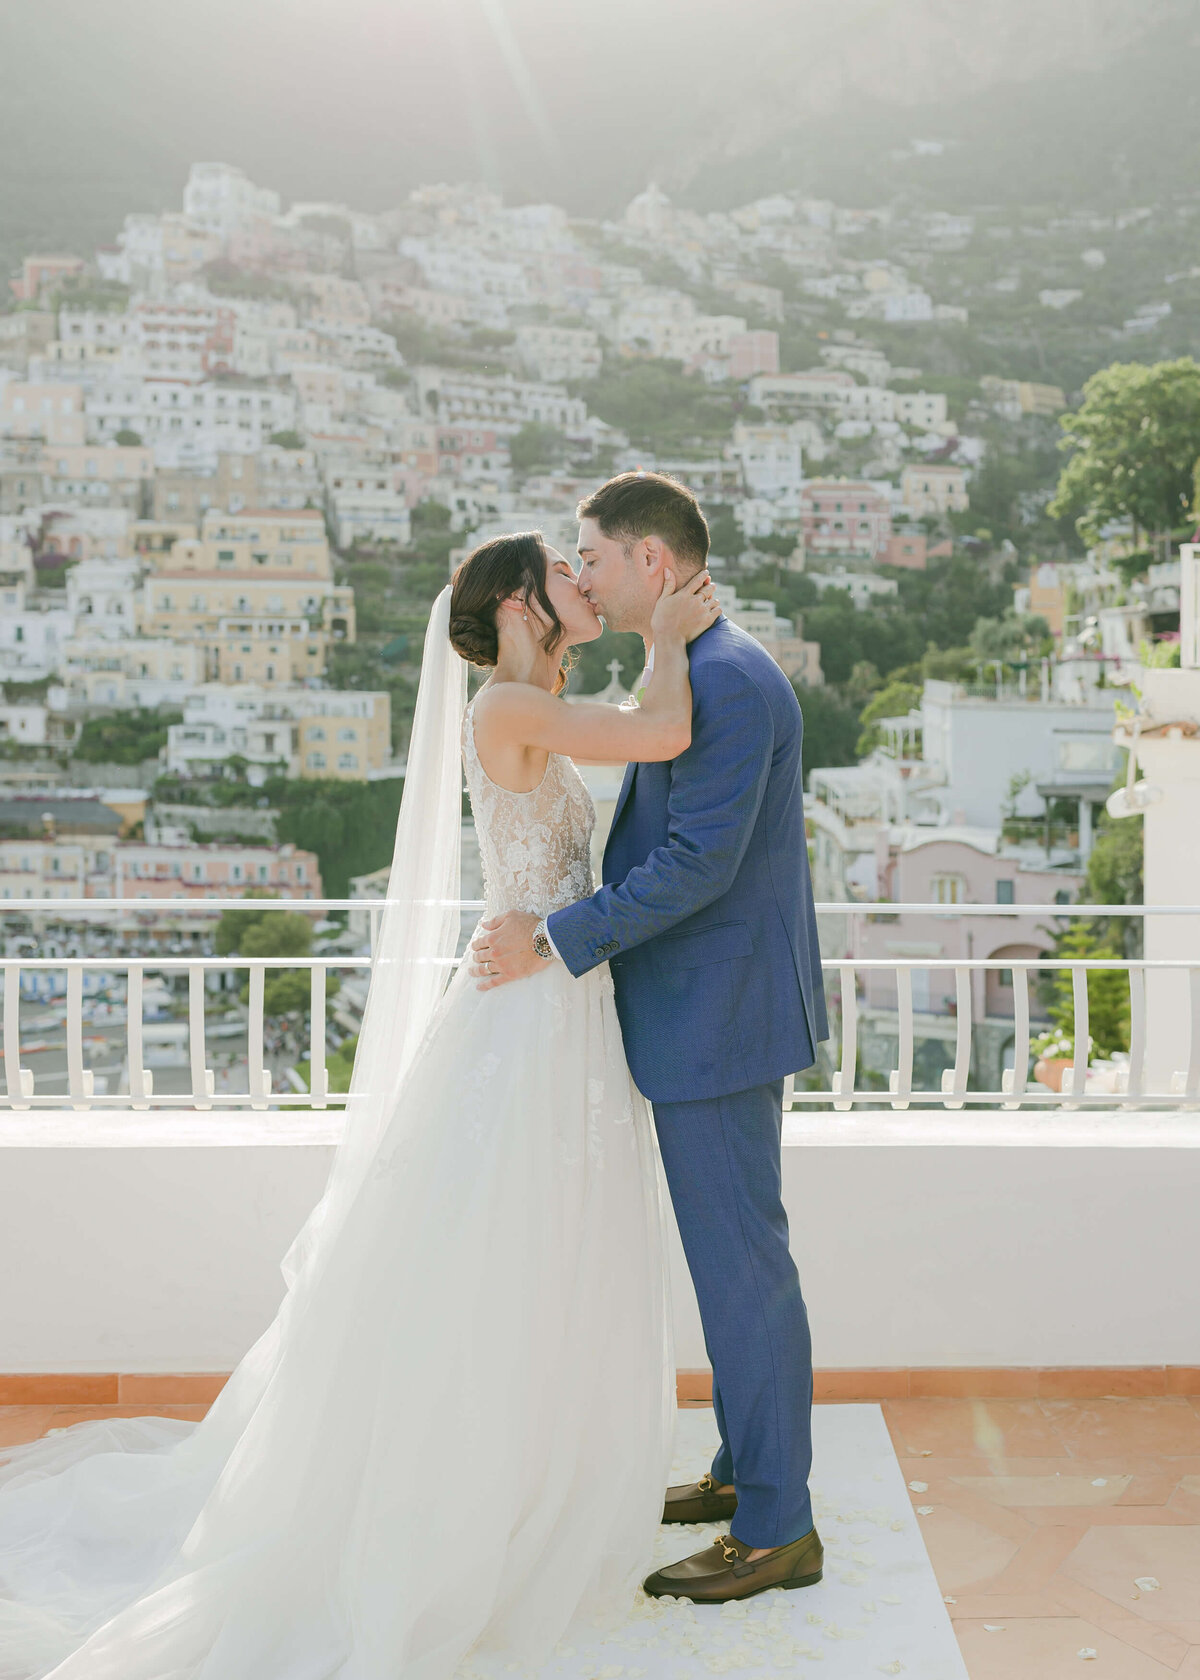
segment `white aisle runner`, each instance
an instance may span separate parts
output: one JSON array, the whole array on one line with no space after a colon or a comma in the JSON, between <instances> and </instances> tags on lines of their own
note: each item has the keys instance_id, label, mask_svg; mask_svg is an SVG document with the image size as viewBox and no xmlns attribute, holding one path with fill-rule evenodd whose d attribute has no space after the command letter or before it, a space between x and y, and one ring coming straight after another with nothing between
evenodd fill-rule
<instances>
[{"instance_id":1,"label":"white aisle runner","mask_svg":"<svg viewBox=\"0 0 1200 1680\"><path fill-rule=\"evenodd\" d=\"M606 1635L576 1634L538 1673L538 1680L700 1680L713 1674L776 1675L784 1671L813 1674L823 1680L873 1680L877 1674L906 1676L913 1680L967 1680L967 1674L879 1406L817 1405L813 1413L815 1521L825 1549L824 1581L808 1589L767 1591L747 1601L718 1607L641 1597L625 1627ZM693 1480L709 1467L718 1440L712 1410L691 1409L678 1412L672 1484ZM674 1561L709 1544L722 1527L674 1525L661 1529L654 1566Z\"/></svg>"}]
</instances>

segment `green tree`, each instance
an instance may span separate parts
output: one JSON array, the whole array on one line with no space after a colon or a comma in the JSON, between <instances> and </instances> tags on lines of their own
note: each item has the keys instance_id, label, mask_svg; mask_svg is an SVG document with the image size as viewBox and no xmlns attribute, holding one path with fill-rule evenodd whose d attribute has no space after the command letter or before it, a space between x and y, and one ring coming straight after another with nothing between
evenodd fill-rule
<instances>
[{"instance_id":1,"label":"green tree","mask_svg":"<svg viewBox=\"0 0 1200 1680\"><path fill-rule=\"evenodd\" d=\"M883 732L879 726L880 720L890 717L905 716L920 705L922 685L904 680L892 680L868 701L860 715L861 732L856 747L857 757L863 758L884 741Z\"/></svg>"},{"instance_id":2,"label":"green tree","mask_svg":"<svg viewBox=\"0 0 1200 1680\"><path fill-rule=\"evenodd\" d=\"M237 955L256 958L269 957L292 957L308 954L313 939L310 919L299 912L234 907L223 911L214 934L214 949L217 956ZM253 892L246 896L275 899L276 895Z\"/></svg>"},{"instance_id":3,"label":"green tree","mask_svg":"<svg viewBox=\"0 0 1200 1680\"><path fill-rule=\"evenodd\" d=\"M835 688L829 686L809 687L795 687L804 721L802 756L805 777L813 769L854 764L857 760L856 747L859 730L859 708Z\"/></svg>"},{"instance_id":4,"label":"green tree","mask_svg":"<svg viewBox=\"0 0 1200 1680\"><path fill-rule=\"evenodd\" d=\"M1056 494L1048 509L1052 515L1071 515L1086 541L1095 541L1109 522L1130 520L1136 547L1145 534L1158 543L1167 557L1171 532L1189 517L1193 493L1193 477L1200 452L1200 366L1190 357L1151 365L1115 363L1092 376L1084 385L1081 408L1060 418L1065 434L1059 447L1073 452L1059 479Z\"/></svg>"},{"instance_id":5,"label":"green tree","mask_svg":"<svg viewBox=\"0 0 1200 1680\"><path fill-rule=\"evenodd\" d=\"M1051 631L1045 619L1036 615L1018 613L1009 607L1000 618L979 618L972 630L969 641L970 650L980 661L1012 663L1049 653L1053 646Z\"/></svg>"},{"instance_id":6,"label":"green tree","mask_svg":"<svg viewBox=\"0 0 1200 1680\"><path fill-rule=\"evenodd\" d=\"M299 431L292 429L284 429L272 433L270 439L271 443L288 450L299 450L305 448L305 438Z\"/></svg>"},{"instance_id":7,"label":"green tree","mask_svg":"<svg viewBox=\"0 0 1200 1680\"><path fill-rule=\"evenodd\" d=\"M120 428L115 437L116 444L120 446L140 446L143 442L142 436L134 430L127 428Z\"/></svg>"},{"instance_id":8,"label":"green tree","mask_svg":"<svg viewBox=\"0 0 1200 1680\"><path fill-rule=\"evenodd\" d=\"M1130 1039L1130 1000L1127 974L1122 970L1094 969L1087 971L1089 1033L1093 1041L1092 1056L1107 1058L1118 1052L1128 1052ZM1077 920L1055 938L1055 954L1066 960L1122 956L1110 933L1087 921ZM1048 1013L1052 1022L1064 1034L1073 1038L1075 1028L1073 980L1070 970L1057 970L1054 975Z\"/></svg>"},{"instance_id":9,"label":"green tree","mask_svg":"<svg viewBox=\"0 0 1200 1680\"><path fill-rule=\"evenodd\" d=\"M567 444L565 436L559 427L537 421L525 423L508 442L513 467L518 473L525 474L537 468L550 469L559 463L566 454Z\"/></svg>"},{"instance_id":10,"label":"green tree","mask_svg":"<svg viewBox=\"0 0 1200 1680\"><path fill-rule=\"evenodd\" d=\"M182 721L182 713L137 709L107 717L85 719L73 748L73 756L86 762L135 765L156 757L167 741L167 731L170 725Z\"/></svg>"}]
</instances>

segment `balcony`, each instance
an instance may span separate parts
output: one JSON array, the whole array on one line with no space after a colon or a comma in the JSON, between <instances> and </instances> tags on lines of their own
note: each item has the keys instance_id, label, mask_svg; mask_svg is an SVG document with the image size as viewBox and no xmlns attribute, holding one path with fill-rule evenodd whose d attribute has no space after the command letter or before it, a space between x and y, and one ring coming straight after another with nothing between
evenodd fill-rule
<instances>
[{"instance_id":1,"label":"balcony","mask_svg":"<svg viewBox=\"0 0 1200 1680\"><path fill-rule=\"evenodd\" d=\"M1074 1671L1077 1650L1098 1649L1115 1674L1186 1673L1200 1658L1195 1559L1200 1508L1200 1268L1181 1255L1200 1197L1200 909L1003 905L820 905L833 1033L815 1070L789 1083L783 1135L784 1198L813 1325L820 1402L879 1404L973 1679ZM109 949L100 901L23 900L18 912L84 928L85 954L67 954L63 933L42 932L42 955L24 955L10 939L3 964L0 1267L12 1284L0 1309L0 1446L88 1416L153 1412L197 1417L273 1314L283 1290L277 1263L322 1189L341 1120L331 1041L354 1027L371 967L368 949L257 961L205 955L186 932L215 907L195 900L138 902L147 924L141 949ZM922 917L1169 918L1185 945L1182 956L1096 959L853 956L855 919L916 913ZM1053 1091L1031 1077L1039 972L1058 968L1070 981L1076 1046L1088 1043L1089 975L1100 968L1125 975L1131 1004L1128 1058L1098 1071L1080 1049ZM704 1406L709 1394L704 1344L680 1247L671 1232L680 1404ZM263 1010L266 979L281 967L308 972L308 1026L288 1040ZM881 1074L865 1054L866 997L881 974L892 989L893 1065ZM999 1023L1009 1054L982 1055L1002 977L1013 1013ZM317 901L314 913L353 908L365 927L380 915L379 902ZM249 1002L235 1010L218 978L238 968ZM926 992L953 1000L954 1012L919 1008ZM921 1051L936 1026L944 1069ZM288 1068L310 1065L312 1093ZM464 936L479 906L463 904Z\"/></svg>"}]
</instances>

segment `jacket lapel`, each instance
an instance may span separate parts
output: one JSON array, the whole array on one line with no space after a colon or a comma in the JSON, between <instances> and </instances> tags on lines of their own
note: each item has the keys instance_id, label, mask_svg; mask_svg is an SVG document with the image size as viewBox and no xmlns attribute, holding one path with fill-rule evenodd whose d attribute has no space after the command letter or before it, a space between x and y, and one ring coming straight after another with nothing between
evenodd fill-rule
<instances>
[{"instance_id":1,"label":"jacket lapel","mask_svg":"<svg viewBox=\"0 0 1200 1680\"><path fill-rule=\"evenodd\" d=\"M610 828L610 834L615 831L633 786L637 767L636 762L629 762L627 766L614 811Z\"/></svg>"}]
</instances>

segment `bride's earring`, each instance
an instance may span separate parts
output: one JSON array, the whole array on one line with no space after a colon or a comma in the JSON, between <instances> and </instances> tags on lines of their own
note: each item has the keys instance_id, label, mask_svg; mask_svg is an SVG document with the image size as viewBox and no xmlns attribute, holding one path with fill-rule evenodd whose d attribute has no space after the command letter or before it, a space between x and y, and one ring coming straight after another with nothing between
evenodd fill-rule
<instances>
[{"instance_id":1,"label":"bride's earring","mask_svg":"<svg viewBox=\"0 0 1200 1680\"><path fill-rule=\"evenodd\" d=\"M526 609L523 613L523 619L526 624L529 620L528 610Z\"/></svg>"}]
</instances>

